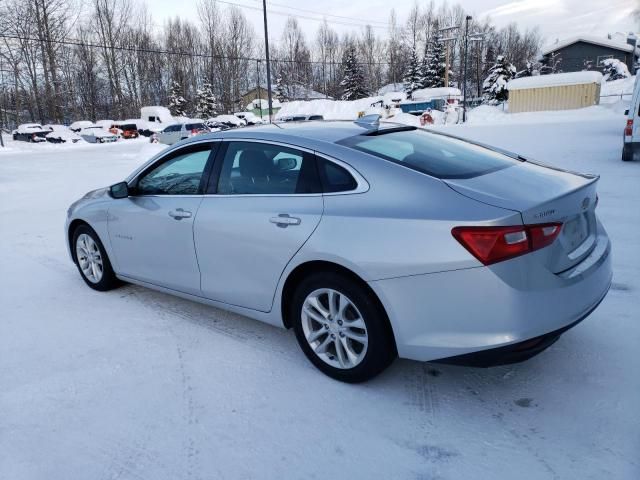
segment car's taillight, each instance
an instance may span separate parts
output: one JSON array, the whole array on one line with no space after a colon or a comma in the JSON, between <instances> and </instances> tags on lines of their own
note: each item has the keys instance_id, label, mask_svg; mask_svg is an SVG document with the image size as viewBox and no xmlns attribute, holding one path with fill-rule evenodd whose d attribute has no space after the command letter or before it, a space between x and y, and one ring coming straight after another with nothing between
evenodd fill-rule
<instances>
[{"instance_id":1,"label":"car's taillight","mask_svg":"<svg viewBox=\"0 0 640 480\"><path fill-rule=\"evenodd\" d=\"M489 265L541 249L553 243L561 231L562 223L546 223L548 224L497 227L456 227L452 229L452 235L475 257L485 265Z\"/></svg>"},{"instance_id":2,"label":"car's taillight","mask_svg":"<svg viewBox=\"0 0 640 480\"><path fill-rule=\"evenodd\" d=\"M633 124L633 119L628 119L624 131L624 136L632 136Z\"/></svg>"}]
</instances>

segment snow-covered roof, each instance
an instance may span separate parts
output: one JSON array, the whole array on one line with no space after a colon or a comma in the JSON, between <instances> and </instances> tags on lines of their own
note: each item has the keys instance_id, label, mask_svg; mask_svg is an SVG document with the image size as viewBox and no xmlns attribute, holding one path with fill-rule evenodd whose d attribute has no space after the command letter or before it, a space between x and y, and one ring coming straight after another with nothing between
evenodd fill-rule
<instances>
[{"instance_id":1,"label":"snow-covered roof","mask_svg":"<svg viewBox=\"0 0 640 480\"><path fill-rule=\"evenodd\" d=\"M625 43L601 37L593 36L584 36L577 36L558 41L557 42L542 49L542 54L545 55L578 42L582 42L594 44L611 48L627 52L631 52L633 50L633 46Z\"/></svg>"},{"instance_id":2,"label":"snow-covered roof","mask_svg":"<svg viewBox=\"0 0 640 480\"><path fill-rule=\"evenodd\" d=\"M420 89L413 91L412 95L412 99L417 100L429 100L435 98L452 97L461 96L461 92L459 89L451 87L440 87L436 88L430 88Z\"/></svg>"},{"instance_id":3,"label":"snow-covered roof","mask_svg":"<svg viewBox=\"0 0 640 480\"><path fill-rule=\"evenodd\" d=\"M552 87L556 86L581 84L598 83L602 83L602 73L595 71L583 71L577 72L541 75L526 77L511 80L506 84L509 91L535 88Z\"/></svg>"}]
</instances>

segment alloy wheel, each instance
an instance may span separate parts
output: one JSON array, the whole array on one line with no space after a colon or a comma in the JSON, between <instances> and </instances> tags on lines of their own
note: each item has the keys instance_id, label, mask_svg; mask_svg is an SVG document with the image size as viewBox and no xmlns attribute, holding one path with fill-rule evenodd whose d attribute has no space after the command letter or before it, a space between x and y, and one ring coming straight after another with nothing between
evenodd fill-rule
<instances>
[{"instance_id":1,"label":"alloy wheel","mask_svg":"<svg viewBox=\"0 0 640 480\"><path fill-rule=\"evenodd\" d=\"M341 369L351 369L361 363L366 354L368 345L368 337L366 325L363 318L355 304L344 294L334 289L325 288L312 291L304 300L301 315L303 333L310 347L317 356L330 366Z\"/></svg>"},{"instance_id":2,"label":"alloy wheel","mask_svg":"<svg viewBox=\"0 0 640 480\"><path fill-rule=\"evenodd\" d=\"M79 235L76 242L76 255L78 263L83 274L91 283L99 283L102 278L104 271L103 259L99 248L96 242L88 235L83 233L84 234Z\"/></svg>"}]
</instances>

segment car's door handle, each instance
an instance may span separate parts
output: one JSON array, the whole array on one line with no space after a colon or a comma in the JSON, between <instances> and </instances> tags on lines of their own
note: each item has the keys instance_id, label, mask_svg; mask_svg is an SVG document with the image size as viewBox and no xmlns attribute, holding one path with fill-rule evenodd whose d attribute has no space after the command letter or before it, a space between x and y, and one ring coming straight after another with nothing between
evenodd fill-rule
<instances>
[{"instance_id":1,"label":"car's door handle","mask_svg":"<svg viewBox=\"0 0 640 480\"><path fill-rule=\"evenodd\" d=\"M268 220L272 223L276 224L278 227L285 228L289 226L299 225L301 223L301 219L296 217L292 217L288 214L280 214L276 217L272 217Z\"/></svg>"},{"instance_id":2,"label":"car's door handle","mask_svg":"<svg viewBox=\"0 0 640 480\"><path fill-rule=\"evenodd\" d=\"M167 212L169 213L167 214L176 220L180 220L184 218L189 218L192 216L192 212L188 211L185 210L181 208L177 208L177 209Z\"/></svg>"}]
</instances>

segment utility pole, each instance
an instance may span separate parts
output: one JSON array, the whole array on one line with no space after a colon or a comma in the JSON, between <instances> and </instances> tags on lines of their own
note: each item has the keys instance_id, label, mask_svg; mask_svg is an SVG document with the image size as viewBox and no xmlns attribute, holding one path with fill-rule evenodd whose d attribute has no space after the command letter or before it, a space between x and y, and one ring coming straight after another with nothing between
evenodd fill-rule
<instances>
[{"instance_id":1,"label":"utility pole","mask_svg":"<svg viewBox=\"0 0 640 480\"><path fill-rule=\"evenodd\" d=\"M256 77L257 91L257 95L258 103L260 111L260 116L261 120L263 118L262 111L262 107L261 90L260 85L259 68L260 60L256 58Z\"/></svg>"},{"instance_id":2,"label":"utility pole","mask_svg":"<svg viewBox=\"0 0 640 480\"><path fill-rule=\"evenodd\" d=\"M450 47L449 42L457 38L453 36L448 37L440 37L440 41L445 42L445 87L449 87L449 74L450 52ZM445 27L438 30L439 33L446 32L451 32L460 28L459 26L448 26L450 27Z\"/></svg>"},{"instance_id":3,"label":"utility pole","mask_svg":"<svg viewBox=\"0 0 640 480\"><path fill-rule=\"evenodd\" d=\"M473 18L468 14L465 19L465 32L464 55L464 60L463 87L463 123L467 122L466 121L467 105L467 58L468 40L469 21Z\"/></svg>"},{"instance_id":4,"label":"utility pole","mask_svg":"<svg viewBox=\"0 0 640 480\"><path fill-rule=\"evenodd\" d=\"M268 103L269 117L270 124L272 120L272 102L271 81L270 66L269 51L268 34L267 15L266 0L263 0L263 6L264 28L265 42L266 64L267 86Z\"/></svg>"}]
</instances>

